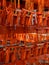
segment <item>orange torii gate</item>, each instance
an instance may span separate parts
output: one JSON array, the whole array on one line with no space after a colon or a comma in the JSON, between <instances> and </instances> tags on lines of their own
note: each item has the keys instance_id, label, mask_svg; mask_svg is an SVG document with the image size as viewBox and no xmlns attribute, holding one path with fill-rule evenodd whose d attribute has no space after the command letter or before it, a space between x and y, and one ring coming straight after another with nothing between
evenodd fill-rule
<instances>
[{"instance_id":1,"label":"orange torii gate","mask_svg":"<svg viewBox=\"0 0 49 65\"><path fill-rule=\"evenodd\" d=\"M33 0L26 0L25 7L25 8L29 10L33 10L34 8L34 4Z\"/></svg>"},{"instance_id":2,"label":"orange torii gate","mask_svg":"<svg viewBox=\"0 0 49 65\"><path fill-rule=\"evenodd\" d=\"M44 0L38 0L38 11L40 12L38 18L39 19L38 24L39 26L43 26L43 24L42 13L44 9Z\"/></svg>"},{"instance_id":3,"label":"orange torii gate","mask_svg":"<svg viewBox=\"0 0 49 65\"><path fill-rule=\"evenodd\" d=\"M14 0L15 10L16 8L16 0Z\"/></svg>"},{"instance_id":4,"label":"orange torii gate","mask_svg":"<svg viewBox=\"0 0 49 65\"><path fill-rule=\"evenodd\" d=\"M7 4L7 1L5 0L1 0L1 6L3 6L3 8L7 6L6 2ZM14 0L12 3L12 0L10 0L11 4L10 2L11 6L13 2L14 4L14 8L16 9L16 0ZM20 0L18 0L18 6L17 7L20 8Z\"/></svg>"},{"instance_id":5,"label":"orange torii gate","mask_svg":"<svg viewBox=\"0 0 49 65\"><path fill-rule=\"evenodd\" d=\"M7 0L3 0L2 6L3 6L4 9L7 5Z\"/></svg>"},{"instance_id":6,"label":"orange torii gate","mask_svg":"<svg viewBox=\"0 0 49 65\"><path fill-rule=\"evenodd\" d=\"M20 7L20 0L18 0L18 10Z\"/></svg>"},{"instance_id":7,"label":"orange torii gate","mask_svg":"<svg viewBox=\"0 0 49 65\"><path fill-rule=\"evenodd\" d=\"M6 7L6 0L3 0L3 7Z\"/></svg>"},{"instance_id":8,"label":"orange torii gate","mask_svg":"<svg viewBox=\"0 0 49 65\"><path fill-rule=\"evenodd\" d=\"M18 0L18 7L17 5L16 7L17 4L16 3L17 1L15 0L14 1L14 6L15 10L17 6L18 9L20 9L20 0ZM11 1L12 3L12 0Z\"/></svg>"},{"instance_id":9,"label":"orange torii gate","mask_svg":"<svg viewBox=\"0 0 49 65\"><path fill-rule=\"evenodd\" d=\"M6 24L9 25L13 25L13 11L11 10L13 10L11 5L10 4L8 8L6 8L7 16L7 20Z\"/></svg>"},{"instance_id":10,"label":"orange torii gate","mask_svg":"<svg viewBox=\"0 0 49 65\"><path fill-rule=\"evenodd\" d=\"M34 8L34 0L31 0L30 7L30 8L33 12Z\"/></svg>"}]
</instances>

